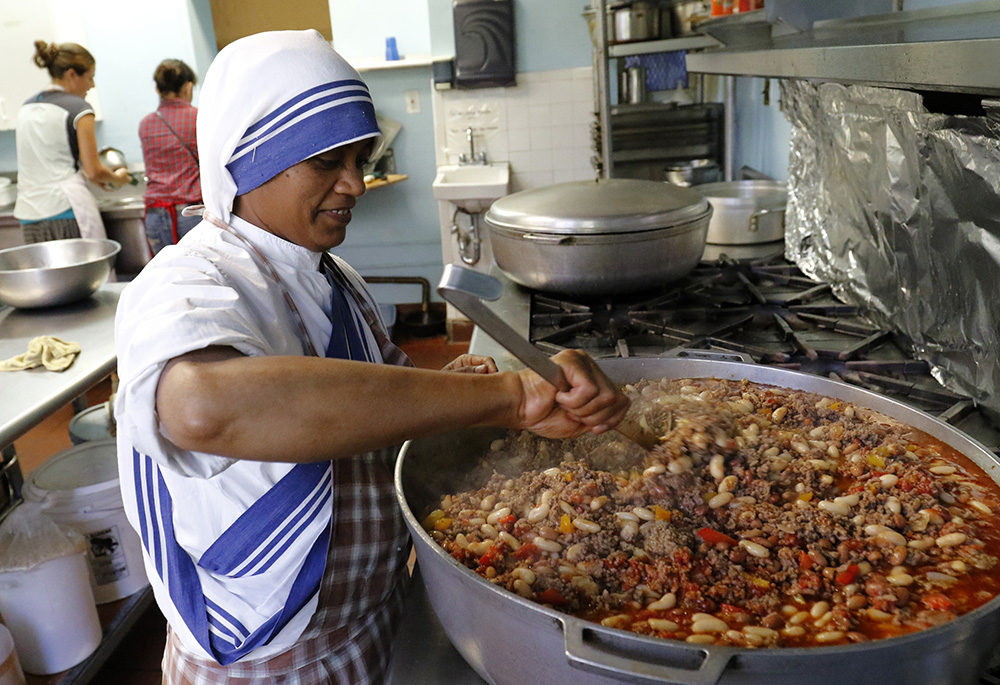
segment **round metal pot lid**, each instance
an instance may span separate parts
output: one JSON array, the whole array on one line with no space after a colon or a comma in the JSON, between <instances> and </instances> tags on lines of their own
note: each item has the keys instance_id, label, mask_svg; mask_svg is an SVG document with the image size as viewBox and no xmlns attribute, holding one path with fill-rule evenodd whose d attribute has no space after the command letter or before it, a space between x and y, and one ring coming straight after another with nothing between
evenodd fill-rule
<instances>
[{"instance_id":1,"label":"round metal pot lid","mask_svg":"<svg viewBox=\"0 0 1000 685\"><path fill-rule=\"evenodd\" d=\"M681 226L709 215L711 211L708 201L699 193L687 188L656 181L632 179L599 179L595 181L572 181L519 192L497 199L485 213L485 221L493 227L538 233L557 234L595 234L637 232Z\"/></svg>"}]
</instances>

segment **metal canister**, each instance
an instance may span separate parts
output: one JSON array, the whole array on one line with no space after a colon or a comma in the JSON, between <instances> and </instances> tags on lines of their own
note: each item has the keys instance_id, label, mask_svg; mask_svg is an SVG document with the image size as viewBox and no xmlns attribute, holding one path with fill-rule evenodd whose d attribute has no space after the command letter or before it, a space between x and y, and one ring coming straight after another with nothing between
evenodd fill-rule
<instances>
[{"instance_id":1,"label":"metal canister","mask_svg":"<svg viewBox=\"0 0 1000 685\"><path fill-rule=\"evenodd\" d=\"M646 71L644 67L640 66L631 66L626 70L627 76L627 92L628 102L635 104L645 102L647 93L646 86Z\"/></svg>"}]
</instances>

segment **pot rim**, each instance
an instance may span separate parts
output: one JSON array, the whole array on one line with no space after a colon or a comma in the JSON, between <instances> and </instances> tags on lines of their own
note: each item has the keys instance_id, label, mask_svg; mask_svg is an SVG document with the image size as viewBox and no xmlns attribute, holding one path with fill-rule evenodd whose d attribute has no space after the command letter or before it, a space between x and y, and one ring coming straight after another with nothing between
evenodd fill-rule
<instances>
[{"instance_id":1,"label":"pot rim","mask_svg":"<svg viewBox=\"0 0 1000 685\"><path fill-rule=\"evenodd\" d=\"M489 225L492 234L519 240L531 241L532 236L549 240L540 243L551 245L563 244L586 245L622 244L664 239L669 237L685 235L694 231L705 230L707 236L708 221L713 214L710 206L706 214L677 225L647 228L640 230L613 232L568 232L555 234L546 230L523 227L511 227L493 224Z\"/></svg>"},{"instance_id":2,"label":"pot rim","mask_svg":"<svg viewBox=\"0 0 1000 685\"><path fill-rule=\"evenodd\" d=\"M710 204L731 206L738 208L759 208L764 207L771 208L784 207L787 203L788 193L786 184L777 181L759 180L741 180L716 182L698 185L693 188L703 196Z\"/></svg>"},{"instance_id":3,"label":"pot rim","mask_svg":"<svg viewBox=\"0 0 1000 685\"><path fill-rule=\"evenodd\" d=\"M594 181L571 181L518 192L496 200L485 213L484 220L491 227L540 234L620 234L671 228L709 217L712 211L708 199L694 190L658 181L631 179L598 179Z\"/></svg>"}]
</instances>

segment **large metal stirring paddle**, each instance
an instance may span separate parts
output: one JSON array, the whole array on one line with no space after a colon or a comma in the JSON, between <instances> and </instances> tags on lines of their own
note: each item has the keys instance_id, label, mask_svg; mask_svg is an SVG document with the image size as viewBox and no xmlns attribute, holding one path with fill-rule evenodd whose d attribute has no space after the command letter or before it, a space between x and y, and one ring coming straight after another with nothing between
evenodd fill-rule
<instances>
[{"instance_id":1,"label":"large metal stirring paddle","mask_svg":"<svg viewBox=\"0 0 1000 685\"><path fill-rule=\"evenodd\" d=\"M437 289L438 293L513 355L560 391L567 391L571 388L560 367L485 305L482 300L495 301L500 297L502 285L495 277L454 264L446 264ZM639 426L623 422L615 430L647 451L658 444L656 437L646 432Z\"/></svg>"}]
</instances>

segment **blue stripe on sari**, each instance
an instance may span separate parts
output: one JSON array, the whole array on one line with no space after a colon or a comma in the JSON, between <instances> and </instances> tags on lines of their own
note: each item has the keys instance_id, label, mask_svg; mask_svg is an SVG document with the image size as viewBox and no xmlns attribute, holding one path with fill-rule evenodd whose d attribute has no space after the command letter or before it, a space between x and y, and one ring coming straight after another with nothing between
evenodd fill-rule
<instances>
[{"instance_id":1,"label":"blue stripe on sari","mask_svg":"<svg viewBox=\"0 0 1000 685\"><path fill-rule=\"evenodd\" d=\"M336 279L330 278L332 289L332 317L335 322L329 344L326 351L326 357L351 360L371 361L371 354L364 342L359 327L359 322L351 309L341 286Z\"/></svg>"},{"instance_id":2,"label":"blue stripe on sari","mask_svg":"<svg viewBox=\"0 0 1000 685\"><path fill-rule=\"evenodd\" d=\"M341 87L326 89L313 89L317 93L329 89L328 93L307 102L301 107L291 110L286 113L271 113L275 117L280 114L280 118L275 118L266 128L252 127L233 151L231 159L239 156L241 152L257 144L257 141L270 135L298 117L314 115L309 112L314 109L318 113L331 103L352 98L358 98L371 102L370 94L362 84L351 88L351 82L344 82ZM339 106L352 104L349 101L335 105ZM327 143L336 142L331 140L327 136ZM341 136L345 141L351 138Z\"/></svg>"},{"instance_id":3,"label":"blue stripe on sari","mask_svg":"<svg viewBox=\"0 0 1000 685\"><path fill-rule=\"evenodd\" d=\"M288 546L285 538L292 528L300 529L315 517L319 508L316 504L317 499L328 500L332 490L330 475L332 466L328 461L311 464L298 464L233 522L226 530L201 556L197 565L214 572L237 577L246 575L246 571L235 573L240 566L251 568L278 545ZM308 500L303 504L303 493L312 493ZM271 540L262 539L262 532L266 532Z\"/></svg>"},{"instance_id":4,"label":"blue stripe on sari","mask_svg":"<svg viewBox=\"0 0 1000 685\"><path fill-rule=\"evenodd\" d=\"M344 79L319 85L305 91L291 98L282 105L278 107L249 127L244 135L244 138L265 127L272 121L299 103L318 93L328 90L345 87L358 87L364 90L365 94L368 94L367 86L362 81L355 79Z\"/></svg>"},{"instance_id":5,"label":"blue stripe on sari","mask_svg":"<svg viewBox=\"0 0 1000 685\"><path fill-rule=\"evenodd\" d=\"M283 608L251 631L218 604L205 597L194 561L176 541L173 526L172 499L157 465L148 457L133 449L135 472L134 481L140 520L149 519L152 528L143 537L143 543L178 612L199 644L221 665L233 663L261 645L265 644L283 628L319 590L325 568L331 528L326 527L313 543L295 580ZM164 553L159 553L161 539Z\"/></svg>"},{"instance_id":6,"label":"blue stripe on sari","mask_svg":"<svg viewBox=\"0 0 1000 685\"><path fill-rule=\"evenodd\" d=\"M356 99L347 101L324 110L317 111L284 129L280 134L256 144L253 151L229 162L226 166L237 186L236 194L241 195L252 190L291 166L330 148L329 130L337 130L343 143L379 134L373 103L369 100Z\"/></svg>"}]
</instances>

